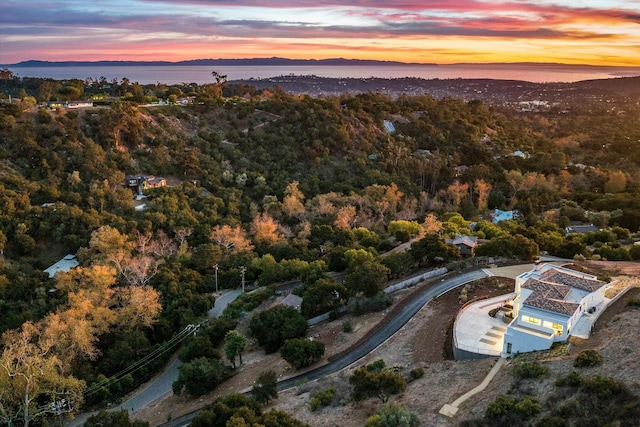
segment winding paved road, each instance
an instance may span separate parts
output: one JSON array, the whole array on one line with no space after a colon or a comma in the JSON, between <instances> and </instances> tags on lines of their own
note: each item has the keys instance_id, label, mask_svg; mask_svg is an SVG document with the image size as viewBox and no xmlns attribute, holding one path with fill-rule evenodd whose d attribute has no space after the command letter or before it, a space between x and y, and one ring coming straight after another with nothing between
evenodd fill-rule
<instances>
[{"instance_id":1,"label":"winding paved road","mask_svg":"<svg viewBox=\"0 0 640 427\"><path fill-rule=\"evenodd\" d=\"M297 382L305 379L311 381L336 372L342 370L365 356L387 340L411 319L424 305L435 297L439 296L456 287L490 275L484 270L476 270L442 280L426 289L412 301L405 305L402 309L394 318L381 328L367 341L362 343L347 354L334 361L310 371L278 382L278 390L281 391L294 387ZM190 424L191 420L197 416L199 409L161 425L163 427L182 427Z\"/></svg>"}]
</instances>

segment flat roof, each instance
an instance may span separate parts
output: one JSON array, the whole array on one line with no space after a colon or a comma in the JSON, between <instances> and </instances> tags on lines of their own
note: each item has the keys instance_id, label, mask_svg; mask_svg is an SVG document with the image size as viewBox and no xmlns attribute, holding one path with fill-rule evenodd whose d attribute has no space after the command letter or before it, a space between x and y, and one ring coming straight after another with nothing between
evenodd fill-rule
<instances>
[{"instance_id":1,"label":"flat roof","mask_svg":"<svg viewBox=\"0 0 640 427\"><path fill-rule=\"evenodd\" d=\"M77 267L79 264L74 254L69 254L65 256L65 257L43 271L48 274L50 278L53 278L58 271L67 272L73 268Z\"/></svg>"},{"instance_id":2,"label":"flat roof","mask_svg":"<svg viewBox=\"0 0 640 427\"><path fill-rule=\"evenodd\" d=\"M503 343L508 324L501 319L492 317L488 314L491 309L499 307L512 300L516 296L515 292L499 296L479 301L466 306L459 314L454 325L454 343L459 349L471 352L493 356L497 356L501 354L503 349Z\"/></svg>"}]
</instances>

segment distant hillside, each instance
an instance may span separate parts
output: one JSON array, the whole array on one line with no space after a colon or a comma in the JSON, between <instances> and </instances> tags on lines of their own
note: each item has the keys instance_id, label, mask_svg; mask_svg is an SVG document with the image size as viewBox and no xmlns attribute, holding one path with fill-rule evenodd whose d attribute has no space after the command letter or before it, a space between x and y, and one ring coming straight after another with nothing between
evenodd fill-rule
<instances>
[{"instance_id":1,"label":"distant hillside","mask_svg":"<svg viewBox=\"0 0 640 427\"><path fill-rule=\"evenodd\" d=\"M260 66L307 65L346 66L361 65L365 66L388 65L427 65L432 66L438 64L422 64L391 61L365 60L337 58L324 59L320 60L310 59L304 60L275 57L269 58L220 59L201 59L180 61L176 62L164 61L62 61L56 62L52 61L30 60L21 62L14 64L5 64L5 66L18 67L45 67L58 66L62 67L73 66L173 66L195 65L193 66Z\"/></svg>"},{"instance_id":2,"label":"distant hillside","mask_svg":"<svg viewBox=\"0 0 640 427\"><path fill-rule=\"evenodd\" d=\"M551 104L581 103L586 99L599 99L604 101L607 96L640 94L640 77L626 77L584 81L572 83L538 83L515 80L481 79L425 79L410 77L392 79L380 78L334 78L314 76L293 76L289 75L260 79L233 80L228 83L250 85L260 90L279 88L289 93L308 94L312 96L327 95L339 95L346 92L352 93L381 92L396 96L401 94L414 95L427 94L438 99L450 97L468 100L477 99L493 104L497 104L535 100L545 101Z\"/></svg>"},{"instance_id":3,"label":"distant hillside","mask_svg":"<svg viewBox=\"0 0 640 427\"><path fill-rule=\"evenodd\" d=\"M629 95L632 94L640 94L640 77L622 77L620 78L601 80L590 80L574 83L573 86L581 90L587 90L593 92L600 90L610 93L625 94Z\"/></svg>"}]
</instances>

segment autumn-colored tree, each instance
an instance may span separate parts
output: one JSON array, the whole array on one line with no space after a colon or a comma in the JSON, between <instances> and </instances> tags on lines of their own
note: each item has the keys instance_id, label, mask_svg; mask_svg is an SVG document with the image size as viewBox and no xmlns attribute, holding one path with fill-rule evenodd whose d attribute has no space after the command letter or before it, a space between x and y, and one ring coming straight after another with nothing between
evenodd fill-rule
<instances>
[{"instance_id":1,"label":"autumn-colored tree","mask_svg":"<svg viewBox=\"0 0 640 427\"><path fill-rule=\"evenodd\" d=\"M128 236L119 232L116 228L109 226L103 226L93 232L92 232L89 244L89 256L92 263L104 263L112 255L118 252L122 252L128 254L133 250L135 243L129 240Z\"/></svg>"},{"instance_id":2,"label":"autumn-colored tree","mask_svg":"<svg viewBox=\"0 0 640 427\"><path fill-rule=\"evenodd\" d=\"M398 211L398 207L404 195L402 191L400 191L396 183L392 183L388 186L386 186L383 201L379 204L380 212L384 214L388 214L393 215Z\"/></svg>"},{"instance_id":3,"label":"autumn-colored tree","mask_svg":"<svg viewBox=\"0 0 640 427\"><path fill-rule=\"evenodd\" d=\"M489 195L492 188L491 184L486 182L482 179L477 179L474 184L474 189L478 196L477 200L477 204L478 210L482 212L487 209Z\"/></svg>"},{"instance_id":4,"label":"autumn-colored tree","mask_svg":"<svg viewBox=\"0 0 640 427\"><path fill-rule=\"evenodd\" d=\"M336 195L333 193L329 193L325 194L321 194L307 201L307 209L311 217L317 219L324 219L330 217L335 214L337 209L335 205L332 200Z\"/></svg>"},{"instance_id":5,"label":"autumn-colored tree","mask_svg":"<svg viewBox=\"0 0 640 427\"><path fill-rule=\"evenodd\" d=\"M447 193L451 201L451 202L455 209L458 209L463 198L468 195L469 188L469 184L465 183L461 183L457 180L455 180L454 183L447 188Z\"/></svg>"},{"instance_id":6,"label":"autumn-colored tree","mask_svg":"<svg viewBox=\"0 0 640 427\"><path fill-rule=\"evenodd\" d=\"M216 225L211 232L210 239L217 244L226 252L238 253L247 250L252 250L253 246L250 241L246 236L246 232L240 227L232 227L228 225Z\"/></svg>"},{"instance_id":7,"label":"autumn-colored tree","mask_svg":"<svg viewBox=\"0 0 640 427\"><path fill-rule=\"evenodd\" d=\"M131 329L135 329L141 327L150 327L157 319L162 309L160 301L160 293L149 286L130 286L121 289L114 295L117 301L116 312L116 320L118 325Z\"/></svg>"},{"instance_id":8,"label":"autumn-colored tree","mask_svg":"<svg viewBox=\"0 0 640 427\"><path fill-rule=\"evenodd\" d=\"M356 206L344 206L338 210L336 219L333 224L338 228L343 229L351 229L354 224L356 216Z\"/></svg>"},{"instance_id":9,"label":"autumn-colored tree","mask_svg":"<svg viewBox=\"0 0 640 427\"><path fill-rule=\"evenodd\" d=\"M131 329L150 326L160 313L159 293L152 288L135 286L115 287L115 270L111 267L95 265L88 268L78 268L56 275L56 288L61 291L67 293L67 305L44 319L43 334L55 342L54 349L62 361L69 362L78 357L85 356L93 359L99 356L95 347L98 336L106 332L113 326L117 325Z\"/></svg>"},{"instance_id":10,"label":"autumn-colored tree","mask_svg":"<svg viewBox=\"0 0 640 427\"><path fill-rule=\"evenodd\" d=\"M193 228L180 228L175 231L175 238L178 243L180 253L186 252L188 248L187 238L193 233Z\"/></svg>"},{"instance_id":11,"label":"autumn-colored tree","mask_svg":"<svg viewBox=\"0 0 640 427\"><path fill-rule=\"evenodd\" d=\"M262 213L254 218L251 225L251 232L253 235L256 243L271 246L277 243L283 239L283 236L278 222L266 213Z\"/></svg>"},{"instance_id":12,"label":"autumn-colored tree","mask_svg":"<svg viewBox=\"0 0 640 427\"><path fill-rule=\"evenodd\" d=\"M301 220L304 216L306 211L304 205L304 194L298 189L299 181L295 181L289 184L288 184L285 190L285 196L283 200L283 204L284 212L290 217L295 217Z\"/></svg>"},{"instance_id":13,"label":"autumn-colored tree","mask_svg":"<svg viewBox=\"0 0 640 427\"><path fill-rule=\"evenodd\" d=\"M437 217L433 214L428 214L423 222L420 227L420 231L419 235L421 238L426 236L426 235L439 233L443 226L441 221L439 221Z\"/></svg>"},{"instance_id":14,"label":"autumn-colored tree","mask_svg":"<svg viewBox=\"0 0 640 427\"><path fill-rule=\"evenodd\" d=\"M519 191L520 187L524 180L524 178L521 172L516 170L508 170L510 171L505 171L505 178L506 182L510 184L514 192Z\"/></svg>"},{"instance_id":15,"label":"autumn-colored tree","mask_svg":"<svg viewBox=\"0 0 640 427\"><path fill-rule=\"evenodd\" d=\"M401 209L396 214L396 220L406 220L408 221L416 219L417 215L418 200L414 197L405 197L401 204Z\"/></svg>"},{"instance_id":16,"label":"autumn-colored tree","mask_svg":"<svg viewBox=\"0 0 640 427\"><path fill-rule=\"evenodd\" d=\"M164 258L168 258L174 256L178 252L179 248L178 244L175 239L171 239L163 230L159 230L151 242L148 249L151 254L157 257ZM180 246L182 246L182 242L180 242Z\"/></svg>"},{"instance_id":17,"label":"autumn-colored tree","mask_svg":"<svg viewBox=\"0 0 640 427\"><path fill-rule=\"evenodd\" d=\"M2 418L13 419L22 419L24 427L28 427L31 421L46 414L50 407L39 407L35 402L42 401L58 404L65 398L65 405L61 408L66 412L74 411L82 402L82 394L86 383L71 376L65 376L62 372L63 364L53 351L54 342L48 334L43 334L43 323L37 324L26 322L19 331L6 331L1 338L4 344L3 352L0 358L0 406Z\"/></svg>"},{"instance_id":18,"label":"autumn-colored tree","mask_svg":"<svg viewBox=\"0 0 640 427\"><path fill-rule=\"evenodd\" d=\"M626 187L627 183L627 178L625 173L621 171L611 171L609 175L608 179L604 186L605 192L610 193L618 193L624 191Z\"/></svg>"},{"instance_id":19,"label":"autumn-colored tree","mask_svg":"<svg viewBox=\"0 0 640 427\"><path fill-rule=\"evenodd\" d=\"M111 255L109 260L115 267L118 274L122 276L127 283L133 286L143 286L147 285L151 278L157 274L160 265L163 261L148 255L142 255L132 256L123 251L119 251Z\"/></svg>"}]
</instances>

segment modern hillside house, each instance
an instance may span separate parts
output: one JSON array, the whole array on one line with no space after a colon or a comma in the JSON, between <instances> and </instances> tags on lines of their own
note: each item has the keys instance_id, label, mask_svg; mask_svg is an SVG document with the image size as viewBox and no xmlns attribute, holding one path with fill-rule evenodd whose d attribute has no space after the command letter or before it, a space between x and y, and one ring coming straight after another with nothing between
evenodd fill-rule
<instances>
[{"instance_id":1,"label":"modern hillside house","mask_svg":"<svg viewBox=\"0 0 640 427\"><path fill-rule=\"evenodd\" d=\"M513 319L507 327L504 337L502 355L507 357L519 353L549 349L554 342L563 342L580 330L580 336L588 335L594 320L606 306L605 291L610 284L599 280L594 276L551 264L537 264L535 268L518 276L515 285L516 296L513 300Z\"/></svg>"}]
</instances>

